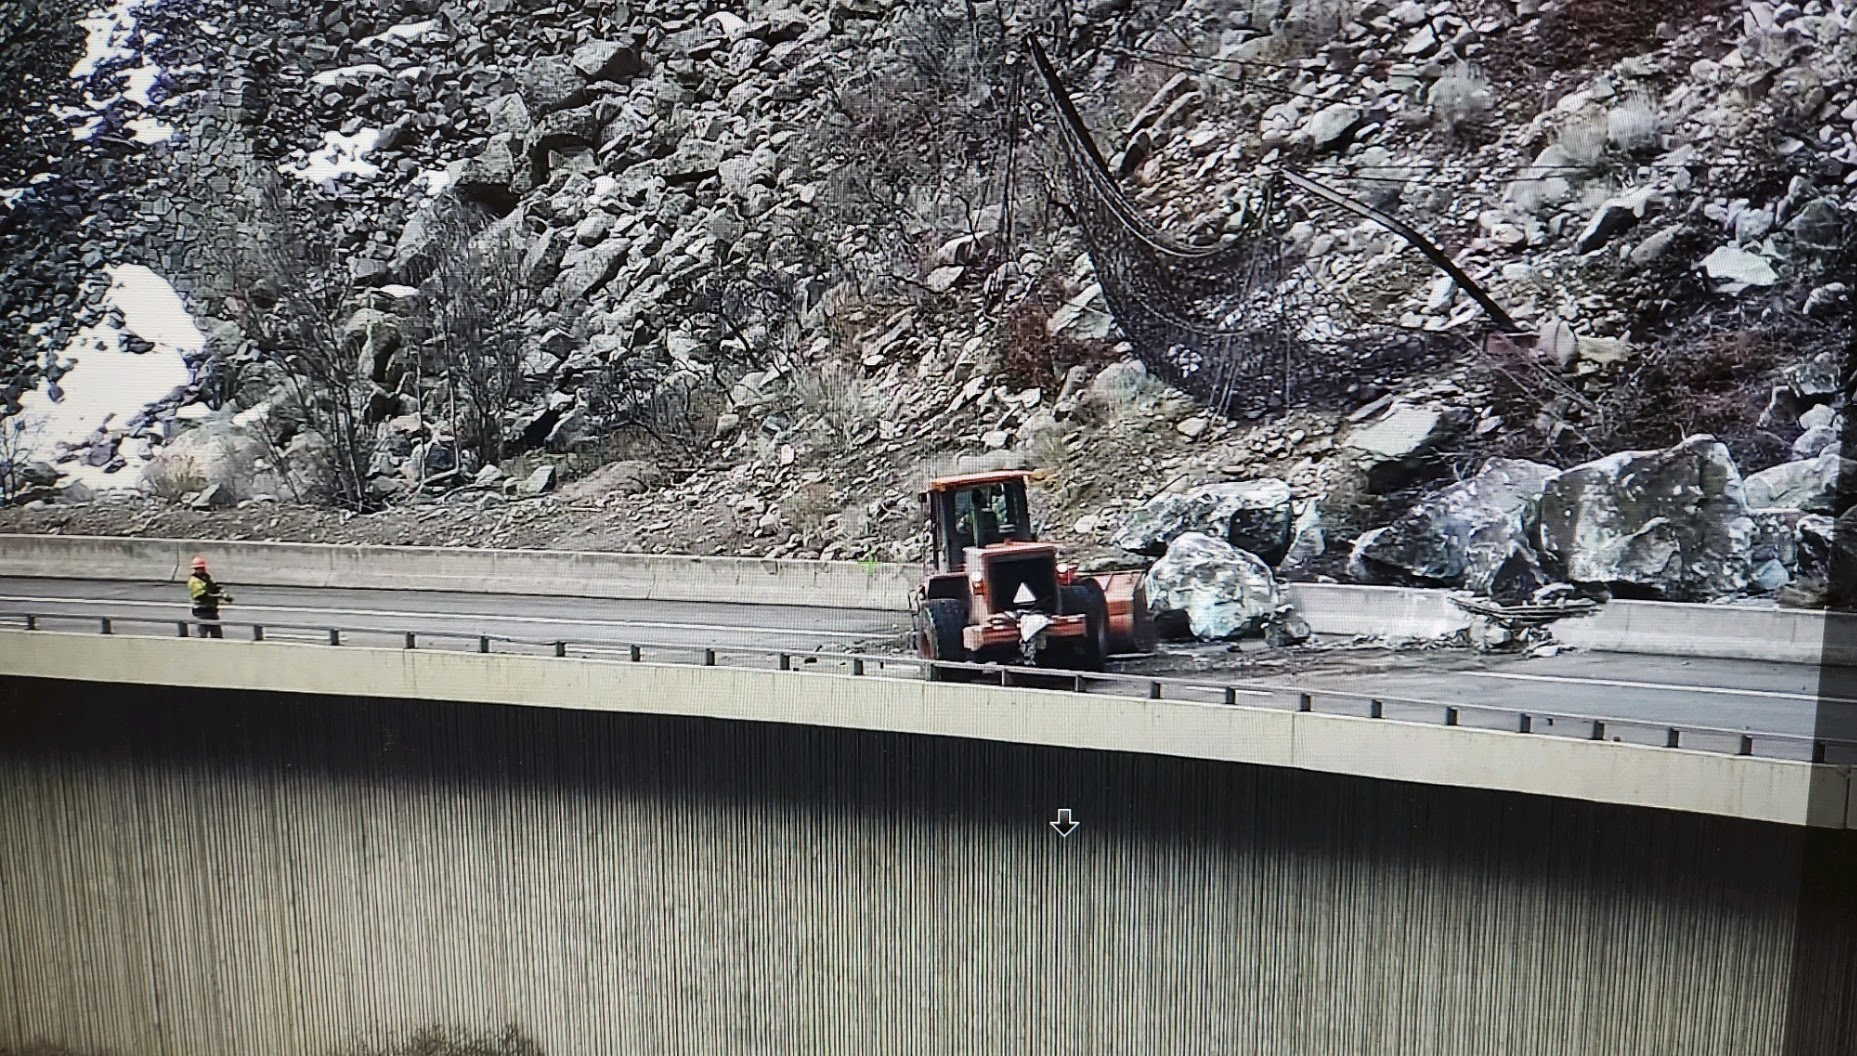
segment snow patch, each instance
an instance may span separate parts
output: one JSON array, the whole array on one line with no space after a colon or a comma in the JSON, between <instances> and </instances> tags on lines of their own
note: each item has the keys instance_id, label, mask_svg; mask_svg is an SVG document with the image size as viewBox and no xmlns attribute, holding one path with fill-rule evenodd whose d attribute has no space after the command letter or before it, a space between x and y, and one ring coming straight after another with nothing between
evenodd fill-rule
<instances>
[{"instance_id":1,"label":"snow patch","mask_svg":"<svg viewBox=\"0 0 1857 1056\"><path fill-rule=\"evenodd\" d=\"M123 265L108 269L112 282L108 301L122 311L126 331L161 348L166 348L187 355L197 355L204 351L206 338L196 326L183 301L169 283L147 267L139 265Z\"/></svg>"},{"instance_id":2,"label":"snow patch","mask_svg":"<svg viewBox=\"0 0 1857 1056\"><path fill-rule=\"evenodd\" d=\"M85 99L87 109L53 108L52 115L66 122L82 121L71 130L74 141L88 141L101 130L106 113L125 101L145 110L158 106L153 94L164 74L160 67L140 54L139 47L160 39L159 34L142 34L135 13L151 0L120 0L114 6L94 11L80 22L87 34L85 53L71 68L70 77L86 84ZM137 126L136 140L145 143L161 142L168 138L147 127ZM105 67L115 70L106 77L100 75ZM132 61L140 63L132 68L119 68ZM121 81L121 90L110 90L116 81Z\"/></svg>"},{"instance_id":3,"label":"snow patch","mask_svg":"<svg viewBox=\"0 0 1857 1056\"><path fill-rule=\"evenodd\" d=\"M414 43L421 42L442 28L437 19L429 19L416 22L396 25L380 33L364 38L358 42L359 46L370 46L390 39Z\"/></svg>"},{"instance_id":4,"label":"snow patch","mask_svg":"<svg viewBox=\"0 0 1857 1056\"><path fill-rule=\"evenodd\" d=\"M193 380L185 358L204 349L205 340L172 287L158 275L140 264L106 268L112 282L105 301L122 312L121 329L104 322L84 327L73 336L61 358L68 368L58 381L22 394L20 415L27 459L56 460L64 448L81 443L106 426L120 425ZM61 470L95 487L130 488L141 480L141 460L125 453L131 464L121 472L106 474L100 468L65 464ZM153 350L138 355L124 348L125 332L154 344Z\"/></svg>"},{"instance_id":5,"label":"snow patch","mask_svg":"<svg viewBox=\"0 0 1857 1056\"><path fill-rule=\"evenodd\" d=\"M423 171L414 177L412 184L415 189L430 196L442 195L456 180L455 174L444 168Z\"/></svg>"},{"instance_id":6,"label":"snow patch","mask_svg":"<svg viewBox=\"0 0 1857 1056\"><path fill-rule=\"evenodd\" d=\"M125 123L125 127L131 130L134 141L145 144L156 144L166 142L171 139L174 133L174 128L154 118L144 116L133 119Z\"/></svg>"},{"instance_id":7,"label":"snow patch","mask_svg":"<svg viewBox=\"0 0 1857 1056\"><path fill-rule=\"evenodd\" d=\"M25 197L28 192L25 188L6 188L0 187L0 207L10 212L16 208L19 201Z\"/></svg>"},{"instance_id":8,"label":"snow patch","mask_svg":"<svg viewBox=\"0 0 1857 1056\"><path fill-rule=\"evenodd\" d=\"M321 86L334 86L344 81L371 76L388 76L390 71L378 64L366 63L332 69L313 75L310 79L312 83Z\"/></svg>"},{"instance_id":9,"label":"snow patch","mask_svg":"<svg viewBox=\"0 0 1857 1056\"><path fill-rule=\"evenodd\" d=\"M281 166L282 170L307 181L319 184L330 190L345 177L354 176L365 179L379 175L379 167L365 160L366 155L373 151L378 142L380 133L374 129L362 129L350 137L337 132L324 132L323 147L304 156L296 162Z\"/></svg>"},{"instance_id":10,"label":"snow patch","mask_svg":"<svg viewBox=\"0 0 1857 1056\"><path fill-rule=\"evenodd\" d=\"M121 0L108 9L96 10L78 22L86 31L85 53L71 69L70 75L73 79L86 80L95 75L99 68L108 63L133 58L137 55L129 43L138 23L133 13L146 0Z\"/></svg>"},{"instance_id":11,"label":"snow patch","mask_svg":"<svg viewBox=\"0 0 1857 1056\"><path fill-rule=\"evenodd\" d=\"M748 23L740 17L730 12L716 12L704 20L715 23L724 36L731 41L739 40L746 32L748 28Z\"/></svg>"},{"instance_id":12,"label":"snow patch","mask_svg":"<svg viewBox=\"0 0 1857 1056\"><path fill-rule=\"evenodd\" d=\"M127 84L122 93L121 97L144 108L151 108L156 105L149 92L157 84L162 72L159 67L145 59L142 65L127 72Z\"/></svg>"}]
</instances>

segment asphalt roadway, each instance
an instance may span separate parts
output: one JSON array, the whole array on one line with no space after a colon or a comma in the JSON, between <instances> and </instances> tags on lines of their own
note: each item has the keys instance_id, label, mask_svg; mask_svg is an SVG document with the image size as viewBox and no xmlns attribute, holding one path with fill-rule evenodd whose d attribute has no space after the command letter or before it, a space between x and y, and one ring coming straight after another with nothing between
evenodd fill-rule
<instances>
[{"instance_id":1,"label":"asphalt roadway","mask_svg":"<svg viewBox=\"0 0 1857 1056\"><path fill-rule=\"evenodd\" d=\"M1733 751L1739 735L1690 732L1701 727L1798 737L1797 741L1768 738L1756 751L1763 756L1805 757L1811 737L1857 742L1857 689L1857 668L1569 651L1552 657L1481 656L1459 649L1399 653L1345 651L1317 655L1315 662L1280 671L1201 670L1190 677L1255 688L1238 699L1261 702L1273 691L1294 687L1317 693L1320 711L1368 714L1371 698L1384 698L1384 716L1437 723L1445 707L1459 707L1462 726L1515 728L1517 711L1533 713L1535 732L1590 737L1592 726L1574 716L1609 720L1603 737L1661 745L1670 727L1684 728L1683 745ZM222 610L229 637L248 637L244 623L264 623L268 639L326 641L326 626L376 633L347 633L353 644L399 644L408 630L419 634L421 647L474 648L479 634L512 640L497 647L542 650L555 640L571 641L580 655L623 654L635 646L687 663L708 647L728 662L773 663L775 654L894 653L909 629L906 614L826 608L348 589L281 588L227 584L238 601ZM168 634L188 615L186 589L178 584L0 577L0 625L19 625L23 612L147 619L119 624L119 633ZM1829 762L1853 762L1857 750L1832 746ZM44 628L77 630L96 625L46 620Z\"/></svg>"}]
</instances>

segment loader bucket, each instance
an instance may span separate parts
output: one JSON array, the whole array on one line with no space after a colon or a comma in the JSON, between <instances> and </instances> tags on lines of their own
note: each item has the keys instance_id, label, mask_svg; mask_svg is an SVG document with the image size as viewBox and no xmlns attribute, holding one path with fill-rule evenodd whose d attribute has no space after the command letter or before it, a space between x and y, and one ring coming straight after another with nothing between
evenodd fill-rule
<instances>
[{"instance_id":1,"label":"loader bucket","mask_svg":"<svg viewBox=\"0 0 1857 1056\"><path fill-rule=\"evenodd\" d=\"M1145 572L1115 572L1092 576L1101 587L1107 601L1109 649L1113 653L1142 653L1152 651L1157 641L1144 585Z\"/></svg>"}]
</instances>

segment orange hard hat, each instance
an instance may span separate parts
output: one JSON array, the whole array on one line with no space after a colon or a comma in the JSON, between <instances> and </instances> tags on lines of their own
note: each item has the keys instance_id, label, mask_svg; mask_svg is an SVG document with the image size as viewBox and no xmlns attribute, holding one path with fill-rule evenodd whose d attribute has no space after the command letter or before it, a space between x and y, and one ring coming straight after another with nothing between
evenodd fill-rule
<instances>
[{"instance_id":1,"label":"orange hard hat","mask_svg":"<svg viewBox=\"0 0 1857 1056\"><path fill-rule=\"evenodd\" d=\"M207 563L204 557L197 556L192 559L192 568L197 571L206 569Z\"/></svg>"}]
</instances>

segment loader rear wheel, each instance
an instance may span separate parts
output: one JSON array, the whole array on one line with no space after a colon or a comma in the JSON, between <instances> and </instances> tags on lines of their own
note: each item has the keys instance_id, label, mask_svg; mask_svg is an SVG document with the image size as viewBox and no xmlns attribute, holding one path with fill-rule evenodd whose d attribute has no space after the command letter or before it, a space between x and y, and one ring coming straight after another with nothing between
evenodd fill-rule
<instances>
[{"instance_id":1,"label":"loader rear wheel","mask_svg":"<svg viewBox=\"0 0 1857 1056\"><path fill-rule=\"evenodd\" d=\"M918 653L923 659L959 662L969 659L961 638L967 616L960 600L941 598L924 600L915 614L915 634ZM927 673L930 680L944 680L952 673L929 668Z\"/></svg>"},{"instance_id":2,"label":"loader rear wheel","mask_svg":"<svg viewBox=\"0 0 1857 1056\"><path fill-rule=\"evenodd\" d=\"M1061 588L1059 600L1060 612L1067 615L1083 614L1088 617L1086 634L1067 650L1066 661L1077 670L1102 671L1109 651L1107 602L1100 584L1087 580Z\"/></svg>"}]
</instances>

